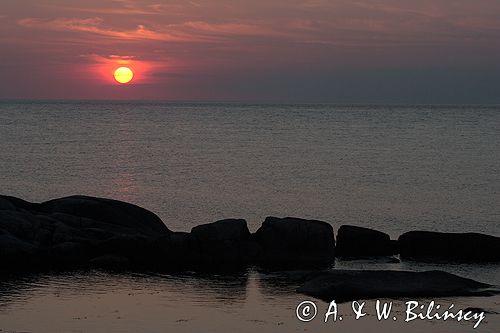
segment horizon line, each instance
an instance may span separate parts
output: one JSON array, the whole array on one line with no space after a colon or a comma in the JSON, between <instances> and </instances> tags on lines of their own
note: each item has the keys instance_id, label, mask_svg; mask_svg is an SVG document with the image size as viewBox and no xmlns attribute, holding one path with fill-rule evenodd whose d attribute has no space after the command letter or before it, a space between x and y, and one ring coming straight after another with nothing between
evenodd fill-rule
<instances>
[{"instance_id":1,"label":"horizon line","mask_svg":"<svg viewBox=\"0 0 500 333\"><path fill-rule=\"evenodd\" d=\"M238 100L178 100L156 99L88 99L40 98L0 98L0 103L24 103L28 102L51 103L123 103L131 102L138 103L154 103L177 104L222 104L269 105L326 105L349 106L489 106L491 107L500 106L500 103L428 103L406 102L336 102L316 101L306 102L278 101L260 101Z\"/></svg>"}]
</instances>

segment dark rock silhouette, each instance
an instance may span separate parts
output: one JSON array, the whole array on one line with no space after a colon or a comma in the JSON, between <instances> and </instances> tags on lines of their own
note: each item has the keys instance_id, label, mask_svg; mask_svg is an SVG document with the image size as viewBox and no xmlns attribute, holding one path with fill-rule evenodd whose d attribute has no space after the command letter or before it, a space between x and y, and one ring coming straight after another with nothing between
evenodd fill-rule
<instances>
[{"instance_id":1,"label":"dark rock silhouette","mask_svg":"<svg viewBox=\"0 0 500 333\"><path fill-rule=\"evenodd\" d=\"M241 269L249 265L258 265L264 269L329 268L335 260L335 240L332 226L326 222L289 217L284 218L267 217L255 234L251 234L244 219L227 219L194 227L190 233L170 231L154 213L135 205L115 200L82 196L73 196L40 203L32 203L13 197L0 195L0 269L27 269L32 270L58 268L68 269L85 267L132 268L155 270L182 270ZM399 238L402 258L409 259L499 261L500 249L500 238L478 234L450 234L423 232L409 232ZM339 231L336 255L344 257L367 257L391 255L395 253L394 241L390 240L388 235L374 230L351 226L342 226Z\"/></svg>"},{"instance_id":2,"label":"dark rock silhouette","mask_svg":"<svg viewBox=\"0 0 500 333\"><path fill-rule=\"evenodd\" d=\"M283 218L271 217L267 217L255 235L256 240L262 248L261 263L275 265L280 264L285 266L289 265L312 264L316 263L321 264L333 262L335 253L335 242L333 229L331 225L323 221L311 220L289 217Z\"/></svg>"},{"instance_id":3,"label":"dark rock silhouette","mask_svg":"<svg viewBox=\"0 0 500 333\"><path fill-rule=\"evenodd\" d=\"M45 202L40 205L40 211L48 213L58 213L87 218L96 221L134 229L141 233L149 234L156 233L168 233L168 229L158 216L148 210L132 204L110 199L99 198L84 196L70 196Z\"/></svg>"},{"instance_id":4,"label":"dark rock silhouette","mask_svg":"<svg viewBox=\"0 0 500 333\"><path fill-rule=\"evenodd\" d=\"M430 261L496 262L500 262L500 238L492 236L476 233L446 233L422 231L413 231L402 234L398 240L402 259Z\"/></svg>"},{"instance_id":5,"label":"dark rock silhouette","mask_svg":"<svg viewBox=\"0 0 500 333\"><path fill-rule=\"evenodd\" d=\"M96 268L100 268L117 270L129 268L130 264L128 258L122 256L112 255L102 255L104 256L97 257L90 260L90 266Z\"/></svg>"},{"instance_id":6,"label":"dark rock silhouette","mask_svg":"<svg viewBox=\"0 0 500 333\"><path fill-rule=\"evenodd\" d=\"M188 233L170 231L155 214L140 207L115 200L83 196L74 196L56 199L41 203L31 203L14 197L0 196L0 258L4 268L30 269L91 267L126 268L130 267L158 270L233 268L259 263L277 266L299 266L322 263L331 263L334 259L334 240L332 227L324 222L291 218L267 218L260 230L255 235L249 232L246 221L241 219L228 219L195 227Z\"/></svg>"},{"instance_id":7,"label":"dark rock silhouette","mask_svg":"<svg viewBox=\"0 0 500 333\"><path fill-rule=\"evenodd\" d=\"M336 251L336 257L361 257L384 256L389 256L397 253L397 249L395 243L390 238L388 234L375 230L367 228L349 225L342 225L339 229L337 234Z\"/></svg>"},{"instance_id":8,"label":"dark rock silhouette","mask_svg":"<svg viewBox=\"0 0 500 333\"><path fill-rule=\"evenodd\" d=\"M0 262L5 266L10 266L14 265L19 261L25 261L31 258L36 255L37 251L35 246L27 242L17 238L11 235L0 229ZM1 214L0 217L1 220Z\"/></svg>"},{"instance_id":9,"label":"dark rock silhouette","mask_svg":"<svg viewBox=\"0 0 500 333\"><path fill-rule=\"evenodd\" d=\"M248 240L250 237L250 233L245 220L241 219L226 219L210 223L196 226L192 228L191 235L201 244L205 244L210 245L211 243L215 243L227 241L235 241L239 242Z\"/></svg>"},{"instance_id":10,"label":"dark rock silhouette","mask_svg":"<svg viewBox=\"0 0 500 333\"><path fill-rule=\"evenodd\" d=\"M6 266L28 269L39 267L73 267L88 264L93 258L108 255L123 256L138 263L144 263L159 255L151 245L152 240L171 233L156 215L138 206L114 200L80 196L76 196L52 200L41 204L31 203L14 197L0 196L0 258Z\"/></svg>"},{"instance_id":11,"label":"dark rock silhouette","mask_svg":"<svg viewBox=\"0 0 500 333\"><path fill-rule=\"evenodd\" d=\"M390 298L421 297L481 296L490 296L499 292L489 285L441 271L416 272L380 270L376 271L364 270L332 270L327 272L320 273L297 289L298 292L327 301L335 300L341 302L363 299Z\"/></svg>"},{"instance_id":12,"label":"dark rock silhouette","mask_svg":"<svg viewBox=\"0 0 500 333\"><path fill-rule=\"evenodd\" d=\"M35 211L39 209L40 204L36 203L32 203L16 197L0 195L0 210L20 210Z\"/></svg>"},{"instance_id":13,"label":"dark rock silhouette","mask_svg":"<svg viewBox=\"0 0 500 333\"><path fill-rule=\"evenodd\" d=\"M245 265L254 260L258 253L257 244L250 239L251 237L246 221L242 219L227 219L197 226L191 229L191 249L197 253L195 260L199 266L222 265L230 265L232 266ZM252 249L255 249L255 253L252 253Z\"/></svg>"}]
</instances>

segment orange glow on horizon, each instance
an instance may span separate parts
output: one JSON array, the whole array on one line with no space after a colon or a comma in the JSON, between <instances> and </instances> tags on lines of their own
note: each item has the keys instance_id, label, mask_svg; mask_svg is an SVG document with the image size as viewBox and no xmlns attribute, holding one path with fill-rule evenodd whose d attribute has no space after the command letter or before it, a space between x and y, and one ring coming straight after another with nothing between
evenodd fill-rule
<instances>
[{"instance_id":1,"label":"orange glow on horizon","mask_svg":"<svg viewBox=\"0 0 500 333\"><path fill-rule=\"evenodd\" d=\"M115 70L113 74L114 78L118 83L122 84L126 84L130 82L133 79L134 75L133 71L128 67L120 67Z\"/></svg>"}]
</instances>

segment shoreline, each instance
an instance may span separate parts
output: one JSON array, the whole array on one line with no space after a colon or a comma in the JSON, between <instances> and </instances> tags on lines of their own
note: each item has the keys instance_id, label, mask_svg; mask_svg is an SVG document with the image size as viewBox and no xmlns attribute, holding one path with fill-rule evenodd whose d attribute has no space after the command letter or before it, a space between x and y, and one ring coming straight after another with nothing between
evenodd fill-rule
<instances>
[{"instance_id":1,"label":"shoreline","mask_svg":"<svg viewBox=\"0 0 500 333\"><path fill-rule=\"evenodd\" d=\"M437 270L421 272L364 269L347 271L331 268L336 260L357 260L380 261L387 264L428 262L467 263L500 263L500 238L476 233L441 233L421 231L410 231L393 240L386 234L376 230L354 226L344 225L339 228L335 237L333 227L326 222L289 217L268 217L254 234L250 232L244 219L227 219L194 227L190 233L171 231L154 213L135 205L110 199L81 196L72 196L39 203L32 203L14 197L0 196L0 257L4 263L3 271L31 271L57 269L65 270L98 268L107 270L126 271L174 272L191 271L207 272L236 271L254 266L271 271L291 271L289 278L302 284L298 292L326 300L334 298L349 300L358 298L456 296L492 296L500 291L493 286Z\"/></svg>"}]
</instances>

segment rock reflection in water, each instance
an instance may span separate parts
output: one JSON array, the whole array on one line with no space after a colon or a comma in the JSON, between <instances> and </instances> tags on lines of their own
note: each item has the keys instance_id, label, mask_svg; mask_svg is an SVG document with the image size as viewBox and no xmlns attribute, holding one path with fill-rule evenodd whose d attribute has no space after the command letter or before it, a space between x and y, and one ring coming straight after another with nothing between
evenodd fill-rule
<instances>
[{"instance_id":1,"label":"rock reflection in water","mask_svg":"<svg viewBox=\"0 0 500 333\"><path fill-rule=\"evenodd\" d=\"M362 332L369 330L376 332L433 332L439 328L439 332L468 332L470 327L466 325L436 322L422 322L406 325L402 322L379 323L371 315L364 321L357 321L343 308L346 318L342 324L324 324L320 315L312 323L300 323L295 316L295 307L306 297L294 291L308 273L304 271L286 272L276 272L258 271L252 268L244 271L229 274L217 273L150 274L140 273L112 273L100 271L32 274L3 276L0 280L0 329L5 331L42 332L156 332L164 331L183 332L288 332ZM470 306L494 309L498 307L499 297L493 298L467 298L443 300L444 303L454 302L462 308ZM499 323L498 315L490 314L487 318L488 322L478 332L493 332ZM403 316L402 301L395 309L397 316ZM326 310L327 303L316 301L320 311Z\"/></svg>"}]
</instances>

